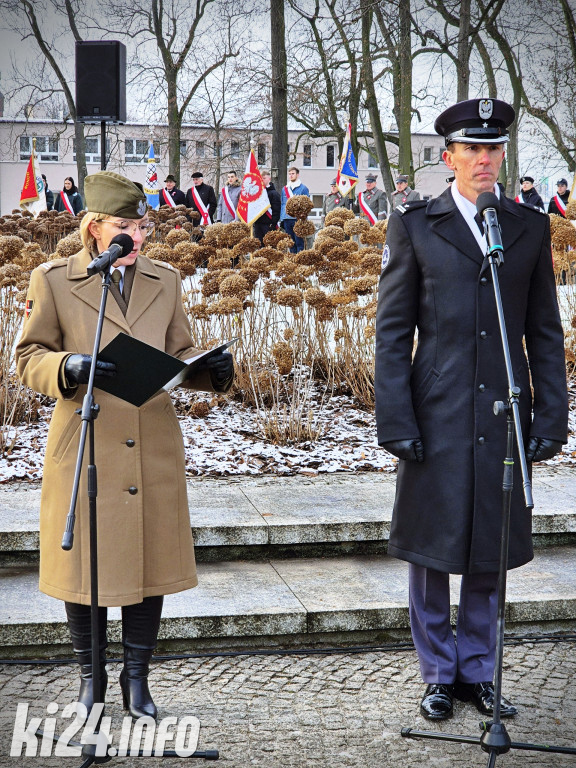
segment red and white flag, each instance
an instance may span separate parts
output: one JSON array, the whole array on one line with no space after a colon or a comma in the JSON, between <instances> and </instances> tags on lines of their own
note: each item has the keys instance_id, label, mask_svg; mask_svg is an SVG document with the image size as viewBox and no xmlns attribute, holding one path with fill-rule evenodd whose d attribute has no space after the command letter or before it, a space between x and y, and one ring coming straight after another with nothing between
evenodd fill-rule
<instances>
[{"instance_id":1,"label":"red and white flag","mask_svg":"<svg viewBox=\"0 0 576 768\"><path fill-rule=\"evenodd\" d=\"M35 141L33 139L33 147L27 168L23 188L21 192L20 207L26 209L37 216L40 211L47 210L44 182L41 175L34 149Z\"/></svg>"},{"instance_id":2,"label":"red and white flag","mask_svg":"<svg viewBox=\"0 0 576 768\"><path fill-rule=\"evenodd\" d=\"M251 224L266 212L270 206L270 202L268 196L253 150L251 150L247 161L245 173L243 179L237 207L237 217L247 224Z\"/></svg>"}]
</instances>

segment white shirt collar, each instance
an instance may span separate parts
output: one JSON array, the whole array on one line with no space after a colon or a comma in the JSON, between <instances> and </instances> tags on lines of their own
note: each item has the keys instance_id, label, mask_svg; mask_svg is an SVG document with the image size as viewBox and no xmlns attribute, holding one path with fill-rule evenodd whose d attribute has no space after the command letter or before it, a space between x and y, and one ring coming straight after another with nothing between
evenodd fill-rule
<instances>
[{"instance_id":1,"label":"white shirt collar","mask_svg":"<svg viewBox=\"0 0 576 768\"><path fill-rule=\"evenodd\" d=\"M456 179L451 186L451 191L455 204L465 220L474 236L483 255L487 254L487 243L486 236L481 233L475 218L477 211L476 206L461 194L458 189ZM494 186L494 193L500 200L500 189L497 183Z\"/></svg>"}]
</instances>

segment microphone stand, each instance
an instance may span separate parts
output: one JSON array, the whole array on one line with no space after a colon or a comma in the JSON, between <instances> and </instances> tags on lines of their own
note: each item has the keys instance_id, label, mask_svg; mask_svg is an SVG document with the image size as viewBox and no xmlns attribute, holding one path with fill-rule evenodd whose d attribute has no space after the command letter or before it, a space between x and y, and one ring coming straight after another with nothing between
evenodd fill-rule
<instances>
[{"instance_id":1,"label":"microphone stand","mask_svg":"<svg viewBox=\"0 0 576 768\"><path fill-rule=\"evenodd\" d=\"M103 713L103 701L101 689L99 655L98 569L97 522L97 471L95 455L94 422L100 411L99 405L94 402L94 383L97 358L100 346L104 318L110 284L111 275L110 266L102 274L102 292L86 394L83 399L82 408L75 411L81 416L82 422L70 505L61 546L66 552L72 549L74 541L75 513L87 436L89 441L89 463L87 469L87 490L89 505L89 549L91 613L91 643L93 698L94 704L102 704L102 709L88 743L69 740L67 746L81 748L82 763L80 768L87 768L91 765L109 762L118 751L113 747L107 748L106 734L99 731ZM130 757L142 757L199 758L207 760L219 760L219 754L217 750L196 751L189 755L179 755L173 750L155 751L153 755L144 749L135 754L129 754ZM42 729L38 729L35 734L59 743L60 736L55 734L47 735ZM90 716L86 723L90 724ZM104 754L100 753L104 746Z\"/></svg>"},{"instance_id":2,"label":"microphone stand","mask_svg":"<svg viewBox=\"0 0 576 768\"><path fill-rule=\"evenodd\" d=\"M519 401L521 390L515 385L497 269L504 263L502 244L490 245L481 272L486 268L486 260L490 266L508 383L508 402L496 401L493 406L494 416L507 415L507 440L502 483L502 517L499 565L497 623L494 690L494 709L492 721L480 721L481 736L477 737L405 728L401 728L401 736L408 738L421 738L478 745L489 755L487 768L494 768L498 756L507 753L510 749L576 755L576 747L565 747L516 742L511 741L505 726L501 721L502 678L509 535L510 512L513 486L514 455L514 441L518 449L526 509L533 509L532 488L525 453L520 417Z\"/></svg>"}]
</instances>

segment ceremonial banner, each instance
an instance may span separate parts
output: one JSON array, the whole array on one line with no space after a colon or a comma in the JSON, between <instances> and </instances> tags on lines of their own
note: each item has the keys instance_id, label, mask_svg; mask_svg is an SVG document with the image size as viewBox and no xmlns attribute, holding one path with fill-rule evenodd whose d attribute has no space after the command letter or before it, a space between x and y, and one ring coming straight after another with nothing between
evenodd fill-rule
<instances>
[{"instance_id":1,"label":"ceremonial banner","mask_svg":"<svg viewBox=\"0 0 576 768\"><path fill-rule=\"evenodd\" d=\"M160 203L159 199L157 171L153 145L151 141L149 148L149 151L147 169L146 180L144 186L144 190L148 203L153 209L158 210Z\"/></svg>"},{"instance_id":2,"label":"ceremonial banner","mask_svg":"<svg viewBox=\"0 0 576 768\"><path fill-rule=\"evenodd\" d=\"M21 192L20 207L28 210L36 217L40 212L47 209L44 180L42 178L35 153L35 140L33 140L33 147L27 168L23 188Z\"/></svg>"},{"instance_id":3,"label":"ceremonial banner","mask_svg":"<svg viewBox=\"0 0 576 768\"><path fill-rule=\"evenodd\" d=\"M358 175L357 166L351 142L351 124L349 123L347 129L343 150L336 179L337 186L343 196L347 196L358 182Z\"/></svg>"},{"instance_id":4,"label":"ceremonial banner","mask_svg":"<svg viewBox=\"0 0 576 768\"><path fill-rule=\"evenodd\" d=\"M270 206L270 202L268 196L253 150L251 150L247 161L245 173L242 183L241 191L237 207L237 217L247 224L251 224L267 211Z\"/></svg>"}]
</instances>

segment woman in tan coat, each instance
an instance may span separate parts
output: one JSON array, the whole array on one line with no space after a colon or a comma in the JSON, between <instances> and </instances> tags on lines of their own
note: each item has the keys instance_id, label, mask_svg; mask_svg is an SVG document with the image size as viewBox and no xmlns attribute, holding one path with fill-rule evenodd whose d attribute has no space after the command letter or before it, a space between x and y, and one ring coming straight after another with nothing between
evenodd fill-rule
<instances>
[{"instance_id":1,"label":"woman in tan coat","mask_svg":"<svg viewBox=\"0 0 576 768\"><path fill-rule=\"evenodd\" d=\"M183 360L200 352L193 347L189 324L182 306L180 274L168 264L151 260L139 253L151 228L142 187L112 172L104 171L86 177L85 190L88 212L81 223L83 250L70 258L51 261L34 270L31 277L24 328L16 351L18 375L26 385L57 400L50 426L44 468L40 520L40 590L64 601L74 648L81 666L80 701L90 709L93 704L91 655L88 503L85 476L82 480L78 501L74 545L70 552L60 549L70 498L81 424L76 410L82 405L90 364L102 289L100 275L88 276L87 267L92 258L107 249L113 237L124 231L134 239L134 250L116 261L111 269L122 273L119 285L112 282L103 327L102 348L122 331ZM186 491L184 446L177 418L169 395L163 391L138 408L97 388L101 376L113 375L113 364L97 362L95 399L101 410L95 422L95 453L99 479L97 507L98 523L101 688L105 692L106 607L122 605L122 636L125 663L120 679L125 706L134 717L157 714L147 683L149 662L157 641L163 596L194 587L197 583ZM224 391L232 384L233 372L232 356L225 352L209 361L209 366L188 383L194 389Z\"/></svg>"}]
</instances>

